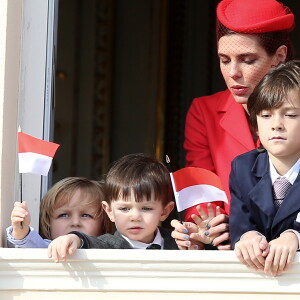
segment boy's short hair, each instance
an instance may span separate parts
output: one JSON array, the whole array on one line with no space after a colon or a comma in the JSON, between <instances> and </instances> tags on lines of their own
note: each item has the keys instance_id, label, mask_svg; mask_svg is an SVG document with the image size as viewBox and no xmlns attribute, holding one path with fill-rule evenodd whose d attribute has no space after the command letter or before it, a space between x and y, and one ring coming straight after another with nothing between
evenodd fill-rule
<instances>
[{"instance_id":1,"label":"boy's short hair","mask_svg":"<svg viewBox=\"0 0 300 300\"><path fill-rule=\"evenodd\" d=\"M250 96L248 100L247 107L249 113L250 121L253 126L256 131L257 129L257 116L264 110L268 110L280 107L284 102L284 101L289 99L288 95L290 91L295 90L300 93L300 60L293 60L279 66L266 75L262 79L255 88L253 92Z\"/></svg>"},{"instance_id":2,"label":"boy's short hair","mask_svg":"<svg viewBox=\"0 0 300 300\"><path fill-rule=\"evenodd\" d=\"M129 154L115 162L109 171L106 177L106 200L108 204L122 197L125 200L132 195L135 199L136 202L142 202L145 198L148 202L153 194L154 194L156 200L161 201L164 207L172 198L172 194L170 177L169 172L165 165L153 158L142 154Z\"/></svg>"}]
</instances>

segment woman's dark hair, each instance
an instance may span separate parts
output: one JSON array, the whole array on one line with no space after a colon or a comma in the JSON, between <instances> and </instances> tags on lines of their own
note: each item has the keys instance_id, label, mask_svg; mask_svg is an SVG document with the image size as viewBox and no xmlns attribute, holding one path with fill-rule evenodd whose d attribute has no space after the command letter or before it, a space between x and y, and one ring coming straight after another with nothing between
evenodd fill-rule
<instances>
[{"instance_id":1,"label":"woman's dark hair","mask_svg":"<svg viewBox=\"0 0 300 300\"><path fill-rule=\"evenodd\" d=\"M292 42L290 36L290 30L284 30L280 31L276 31L263 33L243 33L247 34L257 37L260 45L264 48L268 55L271 56L275 54L277 49L282 45L285 45L287 48L287 52L286 61L292 60L294 57L294 51ZM238 34L242 34L242 33L236 32L227 28L221 23L217 20L217 35L216 33L217 40L217 45L220 38L227 35Z\"/></svg>"},{"instance_id":2,"label":"woman's dark hair","mask_svg":"<svg viewBox=\"0 0 300 300\"><path fill-rule=\"evenodd\" d=\"M168 170L164 164L149 156L142 154L130 154L123 157L114 163L107 175L105 185L106 183L106 200L109 204L113 201L121 197L125 200L132 195L137 203L146 199L147 201L151 200L151 196L154 195L156 200L161 201L164 207L172 198L172 193L170 175Z\"/></svg>"},{"instance_id":3,"label":"woman's dark hair","mask_svg":"<svg viewBox=\"0 0 300 300\"><path fill-rule=\"evenodd\" d=\"M250 121L253 127L257 130L257 116L264 110L269 110L281 107L285 100L289 100L289 93L292 91L296 91L300 93L300 60L293 60L283 64L281 64L275 69L263 77L263 78L258 84L248 99L247 107L249 114Z\"/></svg>"}]
</instances>

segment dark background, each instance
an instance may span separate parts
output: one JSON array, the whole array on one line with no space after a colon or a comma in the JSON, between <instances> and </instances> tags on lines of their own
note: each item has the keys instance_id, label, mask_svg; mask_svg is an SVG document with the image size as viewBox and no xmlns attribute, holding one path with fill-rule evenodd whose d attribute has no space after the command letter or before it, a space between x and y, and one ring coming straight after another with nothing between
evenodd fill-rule
<instances>
[{"instance_id":1,"label":"dark background","mask_svg":"<svg viewBox=\"0 0 300 300\"><path fill-rule=\"evenodd\" d=\"M175 170L185 165L185 154L183 148L185 116L193 98L226 89L219 68L215 42L215 8L219 1L211 0L60 0L58 24L57 61L55 122L54 138L61 146L54 161L53 181L69 176L84 176L92 178L101 178L106 172L112 162L125 154L141 152L152 154L164 162L166 153L171 159L171 168ZM281 1L291 8L300 24L300 2L295 0ZM292 34L297 58L299 51L299 25Z\"/></svg>"}]
</instances>

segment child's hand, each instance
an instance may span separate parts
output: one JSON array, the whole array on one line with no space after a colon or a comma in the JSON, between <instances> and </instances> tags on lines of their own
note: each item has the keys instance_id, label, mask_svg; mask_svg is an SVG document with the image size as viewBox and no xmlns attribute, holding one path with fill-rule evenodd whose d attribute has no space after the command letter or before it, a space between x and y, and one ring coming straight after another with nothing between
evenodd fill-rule
<instances>
[{"instance_id":1,"label":"child's hand","mask_svg":"<svg viewBox=\"0 0 300 300\"><path fill-rule=\"evenodd\" d=\"M238 258L241 262L251 268L253 268L256 270L263 270L265 265L265 258L263 253L268 253L268 247L269 245L265 237L254 231L250 231L245 234L240 241L235 244L235 251Z\"/></svg>"},{"instance_id":2,"label":"child's hand","mask_svg":"<svg viewBox=\"0 0 300 300\"><path fill-rule=\"evenodd\" d=\"M195 234L198 230L198 229L197 225L191 222L185 222L182 224L177 220L172 220L171 222L171 226L175 228L172 232L172 236L175 240L180 250L186 250L186 249L190 250L194 250L203 249L204 245L203 244L198 242L196 243L190 240L190 234L194 232Z\"/></svg>"},{"instance_id":3,"label":"child's hand","mask_svg":"<svg viewBox=\"0 0 300 300\"><path fill-rule=\"evenodd\" d=\"M220 213L220 207L216 207L216 215L215 214L212 206L209 202L207 205L208 212L208 216L206 213L200 205L199 204L196 208L199 214L199 216L194 214L192 215L191 216L198 228L197 233L192 233L190 237L193 239L197 240L205 244L211 244L214 239L217 236L210 234L209 234L208 230L210 227L209 222L217 215L221 214Z\"/></svg>"},{"instance_id":4,"label":"child's hand","mask_svg":"<svg viewBox=\"0 0 300 300\"><path fill-rule=\"evenodd\" d=\"M292 232L285 232L278 238L273 240L269 243L270 247L269 253L266 258L265 263L264 272L269 274L273 276L281 275L285 271L286 271L292 262L294 258L296 252L298 248L298 239L296 235Z\"/></svg>"},{"instance_id":5,"label":"child's hand","mask_svg":"<svg viewBox=\"0 0 300 300\"><path fill-rule=\"evenodd\" d=\"M77 235L73 234L69 234L67 235L61 236L55 239L49 244L47 252L48 252L48 256L49 258L53 258L55 262L59 262L60 258L64 261L66 260L66 254L73 255L76 249L80 247L81 243L80 239Z\"/></svg>"},{"instance_id":6,"label":"child's hand","mask_svg":"<svg viewBox=\"0 0 300 300\"><path fill-rule=\"evenodd\" d=\"M20 240L24 238L28 233L29 231L29 227L31 219L30 213L29 213L26 202L21 202L16 202L14 203L14 207L11 214L11 224L13 229L12 234L15 239ZM21 224L22 221L22 226Z\"/></svg>"}]
</instances>

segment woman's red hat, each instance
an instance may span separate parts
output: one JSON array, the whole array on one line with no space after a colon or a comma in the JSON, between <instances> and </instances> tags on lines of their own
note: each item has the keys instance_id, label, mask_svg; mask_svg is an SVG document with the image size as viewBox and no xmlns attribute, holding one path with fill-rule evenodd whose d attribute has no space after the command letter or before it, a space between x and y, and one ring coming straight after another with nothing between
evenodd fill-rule
<instances>
[{"instance_id":1,"label":"woman's red hat","mask_svg":"<svg viewBox=\"0 0 300 300\"><path fill-rule=\"evenodd\" d=\"M242 33L260 33L284 30L292 30L294 27L294 16L288 7L283 6L282 4L274 0L222 0L217 7L217 18L223 25L231 30Z\"/></svg>"}]
</instances>

